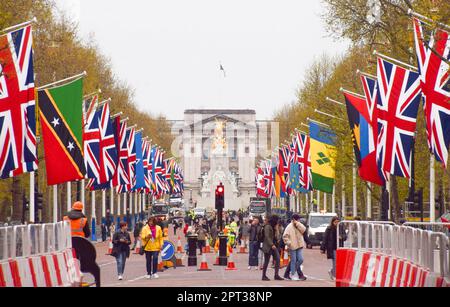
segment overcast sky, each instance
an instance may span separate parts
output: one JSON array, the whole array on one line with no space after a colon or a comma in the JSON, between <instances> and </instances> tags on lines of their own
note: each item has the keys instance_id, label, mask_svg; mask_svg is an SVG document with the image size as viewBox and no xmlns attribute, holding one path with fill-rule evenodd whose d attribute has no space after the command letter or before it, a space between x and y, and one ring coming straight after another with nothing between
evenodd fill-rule
<instances>
[{"instance_id":1,"label":"overcast sky","mask_svg":"<svg viewBox=\"0 0 450 307\"><path fill-rule=\"evenodd\" d=\"M235 108L256 109L258 119L270 119L277 108L295 100L295 94L304 77L304 72L314 59L325 52L331 55L340 54L349 46L347 42L334 42L326 33L320 15L323 8L320 0L126 0L57 0L58 5L79 23L81 38L94 37L102 53L111 59L115 74L130 85L135 91L135 100L141 110L146 110L156 114L162 113L170 119L182 119L184 110L195 108ZM219 70L221 63L227 75Z\"/></svg>"}]
</instances>

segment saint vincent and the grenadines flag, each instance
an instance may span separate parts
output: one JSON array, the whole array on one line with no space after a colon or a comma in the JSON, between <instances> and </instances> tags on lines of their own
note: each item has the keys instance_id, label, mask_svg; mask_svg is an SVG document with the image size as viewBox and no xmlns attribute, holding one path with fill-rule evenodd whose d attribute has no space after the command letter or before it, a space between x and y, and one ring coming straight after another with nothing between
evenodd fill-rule
<instances>
[{"instance_id":1,"label":"saint vincent and the grenadines flag","mask_svg":"<svg viewBox=\"0 0 450 307\"><path fill-rule=\"evenodd\" d=\"M336 136L334 132L313 122L310 122L310 143L311 165L313 188L322 192L331 193L333 192L333 188L335 176L335 162L337 153L336 150Z\"/></svg>"},{"instance_id":2,"label":"saint vincent and the grenadines flag","mask_svg":"<svg viewBox=\"0 0 450 307\"><path fill-rule=\"evenodd\" d=\"M53 185L83 179L85 174L85 167L83 155L83 137L82 118L83 80L79 79L64 85L38 91L38 95L39 109L45 155L48 185Z\"/></svg>"}]
</instances>

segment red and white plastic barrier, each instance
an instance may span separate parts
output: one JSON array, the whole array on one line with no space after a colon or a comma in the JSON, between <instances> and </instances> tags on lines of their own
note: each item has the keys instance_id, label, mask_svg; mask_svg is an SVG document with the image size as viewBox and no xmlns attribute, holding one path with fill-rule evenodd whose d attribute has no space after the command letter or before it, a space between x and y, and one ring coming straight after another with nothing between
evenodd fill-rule
<instances>
[{"instance_id":1,"label":"red and white plastic barrier","mask_svg":"<svg viewBox=\"0 0 450 307\"><path fill-rule=\"evenodd\" d=\"M77 285L81 279L81 274L78 262L74 257L72 249L65 250L67 251L26 258L19 258L0 263L0 287L67 287Z\"/></svg>"},{"instance_id":2,"label":"red and white plastic barrier","mask_svg":"<svg viewBox=\"0 0 450 307\"><path fill-rule=\"evenodd\" d=\"M436 274L418 266L406 260L386 255L351 249L338 249L336 255L336 286L339 287L432 287L443 287L450 286L450 284Z\"/></svg>"}]
</instances>

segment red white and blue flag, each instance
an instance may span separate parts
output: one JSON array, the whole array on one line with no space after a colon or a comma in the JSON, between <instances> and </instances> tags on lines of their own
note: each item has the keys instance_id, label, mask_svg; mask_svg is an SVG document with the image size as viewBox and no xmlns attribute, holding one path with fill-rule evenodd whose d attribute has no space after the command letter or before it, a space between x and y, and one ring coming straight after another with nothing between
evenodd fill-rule
<instances>
[{"instance_id":1,"label":"red white and blue flag","mask_svg":"<svg viewBox=\"0 0 450 307\"><path fill-rule=\"evenodd\" d=\"M110 118L110 113L109 104L105 103L100 109L95 112L93 112L87 122L84 132L84 142L85 162L87 173L87 177L93 180L93 185L101 185L110 181L114 176L117 166L117 152L113 127Z\"/></svg>"},{"instance_id":2,"label":"red white and blue flag","mask_svg":"<svg viewBox=\"0 0 450 307\"><path fill-rule=\"evenodd\" d=\"M393 175L403 177L410 178L411 174L411 154L416 126L417 115L421 97L420 80L419 74L405 69L380 58L378 58L377 78L378 88L377 96L378 124L377 159L381 169Z\"/></svg>"},{"instance_id":3,"label":"red white and blue flag","mask_svg":"<svg viewBox=\"0 0 450 307\"><path fill-rule=\"evenodd\" d=\"M127 122L121 122L119 132L119 145L120 143L119 152L119 163L115 175L113 179L113 185L117 187L118 192L123 193L128 191L127 189L130 184L130 179L128 157L128 145L127 132L126 134L127 128Z\"/></svg>"},{"instance_id":4,"label":"red white and blue flag","mask_svg":"<svg viewBox=\"0 0 450 307\"><path fill-rule=\"evenodd\" d=\"M0 56L2 69L0 75L0 178L6 178L19 175L25 172L31 172L37 169L36 123L35 104L35 94L32 41L32 26L28 26L0 36Z\"/></svg>"},{"instance_id":5,"label":"red white and blue flag","mask_svg":"<svg viewBox=\"0 0 450 307\"><path fill-rule=\"evenodd\" d=\"M299 132L298 131L293 141L294 157L294 161L298 163L299 167L299 180L301 185L304 189L309 191L312 190L312 178L311 167L310 144L310 140L308 135Z\"/></svg>"},{"instance_id":6,"label":"red white and blue flag","mask_svg":"<svg viewBox=\"0 0 450 307\"><path fill-rule=\"evenodd\" d=\"M127 141L128 155L128 165L129 181L130 181L127 187L127 191L131 191L132 189L136 184L136 165L137 161L136 152L136 145L135 138L136 134L135 129L134 127L127 129L126 134Z\"/></svg>"},{"instance_id":7,"label":"red white and blue flag","mask_svg":"<svg viewBox=\"0 0 450 307\"><path fill-rule=\"evenodd\" d=\"M449 72L450 66L450 38L449 33L439 29L432 35L429 41L425 41L421 22L415 18L413 20L416 50L421 83L425 114L428 145L430 150L438 161L442 163L446 168L448 159L448 151L450 143L450 76ZM443 60L447 58L447 62ZM435 54L432 49L437 53Z\"/></svg>"}]
</instances>

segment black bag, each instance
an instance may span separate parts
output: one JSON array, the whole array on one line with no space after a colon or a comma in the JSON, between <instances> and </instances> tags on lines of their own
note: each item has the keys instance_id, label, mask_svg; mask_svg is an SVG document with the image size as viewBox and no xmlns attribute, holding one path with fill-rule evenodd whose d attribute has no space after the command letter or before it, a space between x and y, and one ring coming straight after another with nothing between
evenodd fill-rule
<instances>
[{"instance_id":1,"label":"black bag","mask_svg":"<svg viewBox=\"0 0 450 307\"><path fill-rule=\"evenodd\" d=\"M259 243L262 243L264 240L264 226L260 227L260 228L257 234L257 238Z\"/></svg>"}]
</instances>

